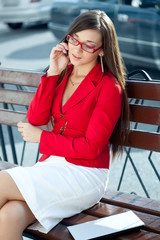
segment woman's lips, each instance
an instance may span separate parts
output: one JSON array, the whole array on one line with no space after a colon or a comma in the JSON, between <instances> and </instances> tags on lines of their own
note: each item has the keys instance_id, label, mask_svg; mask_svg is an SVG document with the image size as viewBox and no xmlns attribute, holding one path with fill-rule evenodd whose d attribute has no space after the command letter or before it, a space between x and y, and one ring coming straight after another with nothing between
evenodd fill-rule
<instances>
[{"instance_id":1,"label":"woman's lips","mask_svg":"<svg viewBox=\"0 0 160 240\"><path fill-rule=\"evenodd\" d=\"M75 60L80 60L82 58L75 56L73 53L72 55Z\"/></svg>"}]
</instances>

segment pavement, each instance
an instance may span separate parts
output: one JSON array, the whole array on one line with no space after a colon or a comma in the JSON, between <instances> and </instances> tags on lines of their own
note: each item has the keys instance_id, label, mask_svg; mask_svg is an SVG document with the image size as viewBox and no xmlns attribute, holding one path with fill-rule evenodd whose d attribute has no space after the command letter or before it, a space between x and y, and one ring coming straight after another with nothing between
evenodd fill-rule
<instances>
[{"instance_id":1,"label":"pavement","mask_svg":"<svg viewBox=\"0 0 160 240\"><path fill-rule=\"evenodd\" d=\"M57 45L58 39L48 30L47 30L45 26L41 25L36 27L34 26L27 26L21 29L15 31L11 30L5 25L0 23L0 57L1 67L17 69L22 70L29 70L40 71L49 65L49 58L50 52L53 46Z\"/></svg>"}]
</instances>

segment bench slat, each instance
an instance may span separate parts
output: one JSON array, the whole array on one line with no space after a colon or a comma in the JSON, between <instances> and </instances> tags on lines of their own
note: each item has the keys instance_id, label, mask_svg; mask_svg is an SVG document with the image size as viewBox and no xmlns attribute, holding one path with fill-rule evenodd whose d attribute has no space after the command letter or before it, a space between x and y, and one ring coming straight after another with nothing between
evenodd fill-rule
<instances>
[{"instance_id":1,"label":"bench slat","mask_svg":"<svg viewBox=\"0 0 160 240\"><path fill-rule=\"evenodd\" d=\"M69 226L82 223L94 220L95 220L99 217L94 216L94 213L93 215L87 214L84 212L77 214L72 217L66 218L62 220L62 223L65 225Z\"/></svg>"},{"instance_id":2,"label":"bench slat","mask_svg":"<svg viewBox=\"0 0 160 240\"><path fill-rule=\"evenodd\" d=\"M121 235L119 236L115 236L117 237L112 239L116 240L134 240L132 239L137 240L159 240L159 234L158 234L151 232L143 230L142 232L142 230L140 231L132 232L126 235L126 234L122 236Z\"/></svg>"},{"instance_id":3,"label":"bench slat","mask_svg":"<svg viewBox=\"0 0 160 240\"><path fill-rule=\"evenodd\" d=\"M30 103L35 93L34 92L30 92L14 90L0 89L0 102L19 105L25 106L29 106Z\"/></svg>"},{"instance_id":4,"label":"bench slat","mask_svg":"<svg viewBox=\"0 0 160 240\"><path fill-rule=\"evenodd\" d=\"M126 140L124 145L127 147L137 148L140 149L152 151L160 152L160 134L156 132L149 132L138 130L131 130L128 137L128 140ZM120 144L120 139L119 141L118 137L114 136L114 139L113 137L112 142L119 144Z\"/></svg>"},{"instance_id":5,"label":"bench slat","mask_svg":"<svg viewBox=\"0 0 160 240\"><path fill-rule=\"evenodd\" d=\"M147 201L146 201L143 199L140 204L142 203L146 205L144 206L140 206L138 201L137 200L138 204L137 205L136 200L134 204L124 202L125 200L123 202L123 197L121 201L109 199L104 197L105 198L102 198L101 202L105 204L103 205L106 206L106 204L110 204L114 206L113 207L117 206L117 207L121 208L121 207L125 209L130 209L134 211L148 214L153 215L155 218L156 216L160 217L160 209L153 209L154 203L152 206L148 206ZM88 211L87 213L89 213ZM158 204L157 205L158 207Z\"/></svg>"},{"instance_id":6,"label":"bench slat","mask_svg":"<svg viewBox=\"0 0 160 240\"><path fill-rule=\"evenodd\" d=\"M130 104L131 116L131 121L136 122L150 124L160 125L160 108L158 107L146 106L140 105Z\"/></svg>"},{"instance_id":7,"label":"bench slat","mask_svg":"<svg viewBox=\"0 0 160 240\"><path fill-rule=\"evenodd\" d=\"M17 71L9 69L1 69L0 72L0 83L11 84L22 86L25 86L38 87L38 86L40 82L41 77L44 73L37 72Z\"/></svg>"},{"instance_id":8,"label":"bench slat","mask_svg":"<svg viewBox=\"0 0 160 240\"><path fill-rule=\"evenodd\" d=\"M74 240L74 239L65 225L61 224L59 224L56 226L47 234L37 231L34 231L27 229L23 232L26 233L33 237L37 237L37 239L42 238L42 239L51 240Z\"/></svg>"},{"instance_id":9,"label":"bench slat","mask_svg":"<svg viewBox=\"0 0 160 240\"><path fill-rule=\"evenodd\" d=\"M129 204L128 208L132 206L136 207L136 211L138 206L139 207L138 211L145 212L145 213L154 214L158 216L160 216L160 201L155 200L148 198L143 197L136 195L126 193L122 192L115 191L108 188L105 194L101 200L101 202L105 202L114 205L119 206L119 203L123 204L123 207L126 207L126 204ZM132 208L133 210L133 207ZM135 211L135 208L134 209Z\"/></svg>"},{"instance_id":10,"label":"bench slat","mask_svg":"<svg viewBox=\"0 0 160 240\"><path fill-rule=\"evenodd\" d=\"M156 101L160 101L160 82L148 81L138 81L128 80L126 81L127 85L127 90L128 96L129 98L142 99L152 100Z\"/></svg>"},{"instance_id":11,"label":"bench slat","mask_svg":"<svg viewBox=\"0 0 160 240\"><path fill-rule=\"evenodd\" d=\"M22 112L16 112L8 110L2 109L0 109L0 124L3 124L13 126L17 126L17 123L21 121L24 121L25 123L26 119L26 113Z\"/></svg>"},{"instance_id":12,"label":"bench slat","mask_svg":"<svg viewBox=\"0 0 160 240\"><path fill-rule=\"evenodd\" d=\"M148 150L159 152L160 152L160 134L158 133L148 132L137 130L131 130L130 132L128 141L126 142L126 146Z\"/></svg>"}]
</instances>

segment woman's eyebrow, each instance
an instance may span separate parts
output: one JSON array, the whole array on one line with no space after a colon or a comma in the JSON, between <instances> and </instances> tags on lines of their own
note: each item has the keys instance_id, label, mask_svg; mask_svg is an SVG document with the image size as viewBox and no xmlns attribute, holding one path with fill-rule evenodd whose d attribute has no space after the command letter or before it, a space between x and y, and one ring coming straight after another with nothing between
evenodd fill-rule
<instances>
[{"instance_id":1,"label":"woman's eyebrow","mask_svg":"<svg viewBox=\"0 0 160 240\"><path fill-rule=\"evenodd\" d=\"M96 44L94 41L88 40L86 41L89 42Z\"/></svg>"},{"instance_id":2,"label":"woman's eyebrow","mask_svg":"<svg viewBox=\"0 0 160 240\"><path fill-rule=\"evenodd\" d=\"M86 40L86 42L97 44L95 42L90 40ZM75 32L74 34L78 39L79 37Z\"/></svg>"}]
</instances>

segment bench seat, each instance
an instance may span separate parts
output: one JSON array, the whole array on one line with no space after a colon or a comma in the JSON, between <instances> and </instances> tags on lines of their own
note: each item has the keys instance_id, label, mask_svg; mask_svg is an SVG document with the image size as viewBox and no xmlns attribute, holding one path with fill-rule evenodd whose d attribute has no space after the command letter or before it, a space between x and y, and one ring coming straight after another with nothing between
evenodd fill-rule
<instances>
[{"instance_id":1,"label":"bench seat","mask_svg":"<svg viewBox=\"0 0 160 240\"><path fill-rule=\"evenodd\" d=\"M73 225L104 217L109 216L131 210L136 213L145 224L139 231L132 231L129 233L122 233L111 238L113 239L122 240L138 239L139 240L160 239L160 202L152 199L108 189L99 203L83 212L74 216L63 220L47 234L27 229L24 231L24 235L32 239L41 240L47 239L50 240L74 240L67 228L67 226ZM132 129L130 132L129 137L125 144L128 154L131 148L136 148L148 150L152 153L153 151L160 152L160 81L147 81L131 79L126 81L128 97L130 102ZM7 152L1 125L0 128L0 133L2 152L2 157L3 161L0 161L0 171L17 166L17 159L15 147L16 143L14 141L12 127L16 126L17 122L26 118L26 112L32 98L33 98L34 92L29 90L30 87L36 89L40 82L40 76L44 73L28 72L6 69L1 69L0 72L0 124L7 126L13 157L13 161L15 164L10 163L10 159L7 158ZM137 128L137 124L152 125L156 126L156 132ZM20 106L25 107L25 111L16 110L15 106ZM110 239L108 236L100 239ZM115 143L119 143L117 139L114 139ZM8 89L7 85L11 85L12 87Z\"/></svg>"}]
</instances>

